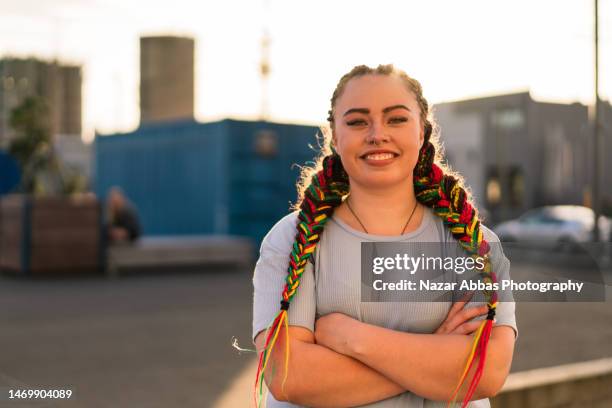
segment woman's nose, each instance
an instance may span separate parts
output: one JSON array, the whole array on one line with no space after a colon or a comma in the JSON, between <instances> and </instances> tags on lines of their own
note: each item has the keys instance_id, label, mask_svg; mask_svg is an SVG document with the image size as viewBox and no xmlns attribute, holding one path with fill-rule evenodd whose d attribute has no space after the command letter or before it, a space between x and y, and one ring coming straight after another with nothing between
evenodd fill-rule
<instances>
[{"instance_id":1,"label":"woman's nose","mask_svg":"<svg viewBox=\"0 0 612 408\"><path fill-rule=\"evenodd\" d=\"M380 124L374 123L369 132L366 140L368 144L379 144L383 142L388 141L388 136L385 135L384 127Z\"/></svg>"}]
</instances>

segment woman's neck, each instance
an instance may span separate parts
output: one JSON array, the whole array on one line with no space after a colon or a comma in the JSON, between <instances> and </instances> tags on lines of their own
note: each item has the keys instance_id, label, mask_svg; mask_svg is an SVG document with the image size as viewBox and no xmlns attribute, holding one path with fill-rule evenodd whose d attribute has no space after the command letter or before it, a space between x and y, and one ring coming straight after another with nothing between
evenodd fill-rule
<instances>
[{"instance_id":1,"label":"woman's neck","mask_svg":"<svg viewBox=\"0 0 612 408\"><path fill-rule=\"evenodd\" d=\"M404 187L393 186L392 188L366 189L356 183L352 183L350 194L345 200L335 211L335 215L347 224L355 229L365 232L364 226L368 234L379 235L396 236L413 231L420 226L423 214L423 206L417 203L413 188L412 180ZM350 210L347 204L347 200L350 205ZM410 217L410 223L406 224Z\"/></svg>"}]
</instances>

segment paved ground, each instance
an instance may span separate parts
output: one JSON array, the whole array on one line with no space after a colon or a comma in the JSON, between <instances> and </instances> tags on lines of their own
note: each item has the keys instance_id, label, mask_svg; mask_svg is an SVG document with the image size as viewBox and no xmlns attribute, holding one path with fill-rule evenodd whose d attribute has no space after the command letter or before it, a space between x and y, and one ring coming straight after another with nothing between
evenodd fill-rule
<instances>
[{"instance_id":1,"label":"paved ground","mask_svg":"<svg viewBox=\"0 0 612 408\"><path fill-rule=\"evenodd\" d=\"M75 391L75 403L49 406L91 407L210 407L226 386L251 360L251 355L238 355L231 346L232 336L236 336L241 344L249 346L252 298L250 272L222 271L200 273L162 274L123 277L115 282L100 278L49 280L28 280L0 279L0 385L68 386ZM26 406L1 401L0 406Z\"/></svg>"},{"instance_id":2,"label":"paved ground","mask_svg":"<svg viewBox=\"0 0 612 408\"><path fill-rule=\"evenodd\" d=\"M251 271L218 271L134 273L113 281L98 276L45 279L22 279L0 276L0 386L70 387L76 395L70 403L31 404L0 401L0 407L208 407L227 408L248 406L254 371L254 355L237 353L230 345L234 335L243 347L250 347L252 294L251 289ZM608 290L608 303L517 303L517 316L520 334L515 353L513 371L612 356L612 292ZM512 269L518 273L529 273L529 266L515 264Z\"/></svg>"}]
</instances>

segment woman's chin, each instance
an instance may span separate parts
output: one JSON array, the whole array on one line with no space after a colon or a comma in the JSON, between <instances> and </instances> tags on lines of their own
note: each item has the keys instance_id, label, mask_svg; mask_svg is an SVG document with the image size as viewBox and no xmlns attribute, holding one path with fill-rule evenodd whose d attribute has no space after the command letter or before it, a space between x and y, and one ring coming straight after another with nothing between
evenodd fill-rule
<instances>
[{"instance_id":1,"label":"woman's chin","mask_svg":"<svg viewBox=\"0 0 612 408\"><path fill-rule=\"evenodd\" d=\"M377 174L374 174L367 176L360 177L354 180L361 186L364 188L373 189L385 189L395 187L401 187L407 184L412 183L412 178L408 175L386 174L381 173Z\"/></svg>"}]
</instances>

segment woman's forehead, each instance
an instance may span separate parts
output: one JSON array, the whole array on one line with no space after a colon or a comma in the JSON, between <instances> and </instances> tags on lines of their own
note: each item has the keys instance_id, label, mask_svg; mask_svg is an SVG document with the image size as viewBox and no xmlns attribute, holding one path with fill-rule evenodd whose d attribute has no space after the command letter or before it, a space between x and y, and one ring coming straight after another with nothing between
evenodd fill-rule
<instances>
[{"instance_id":1,"label":"woman's forehead","mask_svg":"<svg viewBox=\"0 0 612 408\"><path fill-rule=\"evenodd\" d=\"M341 115L343 110L354 108L382 109L385 107L400 104L406 105L412 109L418 109L418 105L415 96L407 87L403 80L396 75L366 75L350 79L346 84L344 89L337 101L336 105L336 109Z\"/></svg>"}]
</instances>

